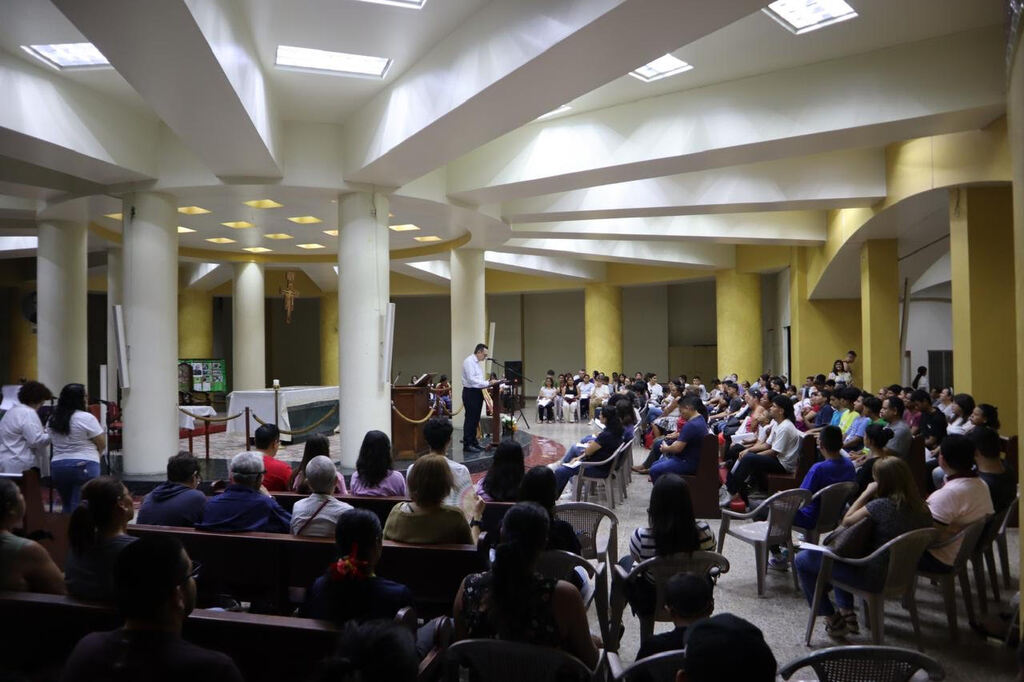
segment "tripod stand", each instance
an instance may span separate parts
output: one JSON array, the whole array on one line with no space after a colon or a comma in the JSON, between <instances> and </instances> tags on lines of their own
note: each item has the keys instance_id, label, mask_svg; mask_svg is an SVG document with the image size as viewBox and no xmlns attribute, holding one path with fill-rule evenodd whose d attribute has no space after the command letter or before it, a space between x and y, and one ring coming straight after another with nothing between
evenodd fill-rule
<instances>
[{"instance_id":1,"label":"tripod stand","mask_svg":"<svg viewBox=\"0 0 1024 682\"><path fill-rule=\"evenodd\" d=\"M529 423L523 412L522 407L525 403L525 398L521 395L517 395L515 388L516 386L523 387L523 384L513 377L513 389L511 397L512 401L512 405L510 412L517 423L521 420L525 423L527 428L530 428ZM489 361L505 370L507 376L511 374L520 379L533 383L533 381L521 373L514 369L506 366L492 359L488 358ZM514 414L518 409L518 417Z\"/></svg>"}]
</instances>

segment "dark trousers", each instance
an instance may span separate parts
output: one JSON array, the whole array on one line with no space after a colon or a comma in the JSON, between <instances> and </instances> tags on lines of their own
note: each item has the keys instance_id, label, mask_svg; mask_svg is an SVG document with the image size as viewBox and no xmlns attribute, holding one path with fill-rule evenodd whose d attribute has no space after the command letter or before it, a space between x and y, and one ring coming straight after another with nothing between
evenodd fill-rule
<instances>
[{"instance_id":1,"label":"dark trousers","mask_svg":"<svg viewBox=\"0 0 1024 682\"><path fill-rule=\"evenodd\" d=\"M742 491L748 477L754 477L763 488L765 475L771 473L787 473L777 458L771 455L753 454L748 454L739 460L735 473L730 471L727 480L727 489L732 495Z\"/></svg>"},{"instance_id":2,"label":"dark trousers","mask_svg":"<svg viewBox=\"0 0 1024 682\"><path fill-rule=\"evenodd\" d=\"M463 441L465 445L479 445L476 435L483 403L483 397L482 390L478 388L471 388L463 387L462 392L462 398L465 410L464 429L464 437Z\"/></svg>"}]
</instances>

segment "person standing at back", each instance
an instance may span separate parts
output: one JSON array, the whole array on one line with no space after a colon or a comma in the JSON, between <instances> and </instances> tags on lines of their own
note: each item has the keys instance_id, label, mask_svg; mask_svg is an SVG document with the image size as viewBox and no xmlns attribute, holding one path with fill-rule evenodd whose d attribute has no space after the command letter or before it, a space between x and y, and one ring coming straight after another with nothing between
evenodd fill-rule
<instances>
[{"instance_id":1,"label":"person standing at back","mask_svg":"<svg viewBox=\"0 0 1024 682\"><path fill-rule=\"evenodd\" d=\"M61 498L63 514L71 514L78 505L82 487L88 481L97 477L100 472L100 455L106 444L104 432L96 418L87 411L87 394L83 384L72 384L64 385L56 406L49 418L47 426L53 447L53 455L51 461L51 476Z\"/></svg>"},{"instance_id":2,"label":"person standing at back","mask_svg":"<svg viewBox=\"0 0 1024 682\"><path fill-rule=\"evenodd\" d=\"M280 430L275 424L263 424L256 431L254 435L255 448L263 458L265 471L263 481L264 487L271 492L280 492L289 490L289 485L292 475L292 468L286 463L275 458L280 448Z\"/></svg>"},{"instance_id":3,"label":"person standing at back","mask_svg":"<svg viewBox=\"0 0 1024 682\"><path fill-rule=\"evenodd\" d=\"M42 448L50 442L50 436L43 427L38 414L38 410L44 402L52 398L50 390L44 384L34 381L27 381L18 391L18 403L5 413L0 421L0 473L18 474L28 469L38 466Z\"/></svg>"}]
</instances>

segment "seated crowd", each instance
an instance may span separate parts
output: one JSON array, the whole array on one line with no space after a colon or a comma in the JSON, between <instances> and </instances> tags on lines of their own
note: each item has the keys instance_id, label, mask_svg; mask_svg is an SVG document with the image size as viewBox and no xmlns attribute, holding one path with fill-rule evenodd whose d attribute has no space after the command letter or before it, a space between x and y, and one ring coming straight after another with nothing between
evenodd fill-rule
<instances>
[{"instance_id":1,"label":"seated crowd","mask_svg":"<svg viewBox=\"0 0 1024 682\"><path fill-rule=\"evenodd\" d=\"M544 550L583 551L577 530L555 515L556 502L585 464L588 477L609 477L618 451L640 437L650 454L632 469L652 480L647 525L631 532L628 555L618 562L626 572L647 559L716 548L709 524L696 518L690 490L709 434L718 442L721 506L742 511L770 494L768 475L802 475L795 483L813 494L835 483L850 482L854 490L839 527L870 526L862 557L910 530L935 527L945 542L971 523L1005 512L1017 496L1016 474L1002 458L998 409L947 388L930 389L922 367L911 387L888 386L873 394L853 385L853 351L826 375L809 376L800 388L767 373L748 383L733 375L706 385L683 375L663 386L655 374L548 373L538 395L539 420L549 422L592 418L597 432L570 447L561 462L527 469L523 447L511 439L499 444L488 472L474 485L467 467L447 456L454 428L446 417L430 418L422 428L429 450L403 472L395 470L389 437L379 430L366 433L349 483L331 461L326 437L309 438L297 469L277 458L281 432L271 423L255 431L255 451L238 453L230 461L226 486L212 497L202 492L198 460L183 451L168 460L167 479L144 497L136 518L131 493L118 479L92 474L81 487L67 486L70 546L63 573L39 544L14 534L26 508L17 484L0 478L0 579L5 590L45 592L116 604L126 621L114 633L94 633L81 640L65 666L64 680L108 678L113 670L142 671L153 665L202 680L242 679L230 658L189 644L180 638L183 623L196 603L197 566L173 536L129 536L130 522L226 533L253 531L335 539L336 558L306 590L295 614L343 625L337 653L322 664L323 679L362 670L364 679L415 679L417 661L430 646L438 621L423 623L416 635L383 623L416 599L410 587L376 575L385 541L421 545L477 545L487 504L514 503L504 512L486 571L465 576L452 605L455 639L497 638L559 648L592 667L597 664L602 639L590 631L578 575L545 579L536 570ZM685 648L687 679L774 679L776 661L757 627L733 615L714 613L714 575L678 574L664 585L664 600L674 628L644 641L637 658ZM772 546L768 568L795 571L809 605L813 602L823 555L812 548L792 555ZM831 584L819 606L829 637L860 633L851 593ZM873 590L884 577L885 557L861 567L833 566L832 579L844 585ZM654 582L643 578L626 583L622 597L639 617L652 616L656 603ZM951 573L959 547L955 540L925 550L919 569L928 573ZM386 520L337 496L398 497ZM816 499L797 511L793 524L805 533L815 529L821 507ZM17 427L34 448L42 437L22 414L13 422L0 421L0 433ZM275 491L306 494L287 510L272 496ZM924 462L910 462L914 437L924 442ZM815 462L802 465L808 438L813 438ZM69 397L72 432L79 396ZM913 470L929 470L924 492ZM95 437L81 418L84 442ZM742 641L744 656L729 656Z\"/></svg>"}]
</instances>

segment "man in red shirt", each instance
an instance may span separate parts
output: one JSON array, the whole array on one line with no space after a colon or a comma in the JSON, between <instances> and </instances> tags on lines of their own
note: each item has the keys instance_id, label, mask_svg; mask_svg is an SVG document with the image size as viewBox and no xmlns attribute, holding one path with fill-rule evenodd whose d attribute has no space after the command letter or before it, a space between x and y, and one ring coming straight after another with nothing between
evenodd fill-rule
<instances>
[{"instance_id":1,"label":"man in red shirt","mask_svg":"<svg viewBox=\"0 0 1024 682\"><path fill-rule=\"evenodd\" d=\"M255 447L263 457L265 472L263 480L264 487L269 491L287 491L292 469L290 465L275 458L280 446L280 432L277 426L273 424L264 424L257 429L254 436Z\"/></svg>"}]
</instances>

